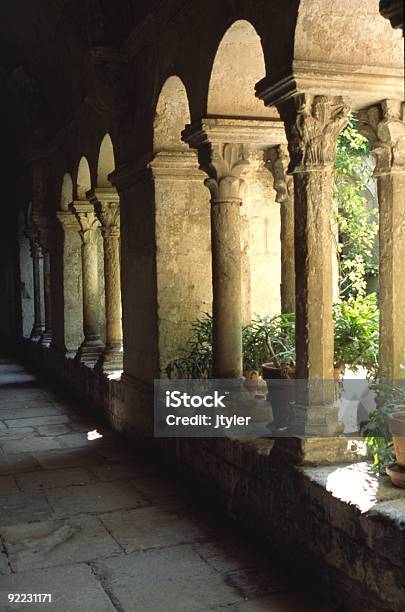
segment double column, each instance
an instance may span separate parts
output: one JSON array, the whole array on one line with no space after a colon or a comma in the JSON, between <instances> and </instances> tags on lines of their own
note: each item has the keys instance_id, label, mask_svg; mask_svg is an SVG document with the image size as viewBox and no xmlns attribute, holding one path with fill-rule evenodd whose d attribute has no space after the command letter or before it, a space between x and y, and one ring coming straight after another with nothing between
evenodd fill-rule
<instances>
[{"instance_id":1,"label":"double column","mask_svg":"<svg viewBox=\"0 0 405 612\"><path fill-rule=\"evenodd\" d=\"M183 133L183 139L198 150L200 167L208 176L205 183L211 193L211 233L213 301L213 377L218 378L239 378L242 374L241 293L241 229L240 208L242 204L244 183L244 176L249 165L250 147L263 148L285 141L281 121L267 121L207 118L188 126Z\"/></svg>"},{"instance_id":2,"label":"double column","mask_svg":"<svg viewBox=\"0 0 405 612\"><path fill-rule=\"evenodd\" d=\"M120 240L120 203L118 194L114 188L98 188L86 194L94 207L95 213L101 225L101 232L103 237L104 255L105 310L106 324L106 345L97 365L105 372L123 370L122 321L121 289Z\"/></svg>"},{"instance_id":3,"label":"double column","mask_svg":"<svg viewBox=\"0 0 405 612\"><path fill-rule=\"evenodd\" d=\"M385 100L381 103L359 113L359 128L369 140L377 162L374 172L378 186L379 216L379 250L380 316L380 378L387 381L405 379L405 165L405 145L404 102L397 100Z\"/></svg>"},{"instance_id":4,"label":"double column","mask_svg":"<svg viewBox=\"0 0 405 612\"><path fill-rule=\"evenodd\" d=\"M95 213L93 205L84 201L73 201L70 206L72 211L75 215L80 226L79 232L82 242L82 265L83 309L83 325L84 339L77 354L77 359L81 362L94 366L103 351L104 347L100 337L99 322L99 313L98 256L99 221Z\"/></svg>"}]
</instances>

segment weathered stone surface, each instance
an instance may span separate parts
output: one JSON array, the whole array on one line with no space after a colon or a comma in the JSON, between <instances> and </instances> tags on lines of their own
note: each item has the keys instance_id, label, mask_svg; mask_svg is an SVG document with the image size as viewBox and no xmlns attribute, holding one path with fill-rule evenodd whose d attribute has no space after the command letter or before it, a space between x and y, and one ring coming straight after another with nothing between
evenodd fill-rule
<instances>
[{"instance_id":1,"label":"weathered stone surface","mask_svg":"<svg viewBox=\"0 0 405 612\"><path fill-rule=\"evenodd\" d=\"M57 470L44 470L24 474L20 474L16 477L18 485L22 491L34 491L38 489L46 489L58 487L62 487L72 485L78 485L87 484L94 481L94 477L85 469L81 468L64 468Z\"/></svg>"},{"instance_id":2,"label":"weathered stone surface","mask_svg":"<svg viewBox=\"0 0 405 612\"><path fill-rule=\"evenodd\" d=\"M166 479L161 477L145 477L134 479L132 482L135 487L146 499L153 500L171 497L178 495L181 489L181 487L173 480Z\"/></svg>"},{"instance_id":3,"label":"weathered stone surface","mask_svg":"<svg viewBox=\"0 0 405 612\"><path fill-rule=\"evenodd\" d=\"M9 604L5 597L6 593L50 593L52 597L52 603L42 603L23 604L23 609L32 612L36 612L40 606L52 612L76 612L80 610L93 610L99 612L114 612L115 608L106 594L101 585L88 566L84 564L80 564L59 568L55 568L36 571L31 571L0 578L0 592L2 596L2 610L6 612L16 610L16 604Z\"/></svg>"},{"instance_id":4,"label":"weathered stone surface","mask_svg":"<svg viewBox=\"0 0 405 612\"><path fill-rule=\"evenodd\" d=\"M59 436L65 434L71 433L70 429L67 425L62 423L63 424L50 424L44 425L37 427L37 432L42 436Z\"/></svg>"},{"instance_id":5,"label":"weathered stone surface","mask_svg":"<svg viewBox=\"0 0 405 612\"><path fill-rule=\"evenodd\" d=\"M16 483L15 479L11 476L0 476L0 496L4 497L2 496L8 495L13 493L17 493L20 491L16 484Z\"/></svg>"},{"instance_id":6,"label":"weathered stone surface","mask_svg":"<svg viewBox=\"0 0 405 612\"><path fill-rule=\"evenodd\" d=\"M31 568L42 568L98 559L122 552L122 550L108 533L97 518L83 515L65 520L44 521L2 528L1 532L13 571L18 572L27 570Z\"/></svg>"},{"instance_id":7,"label":"weathered stone surface","mask_svg":"<svg viewBox=\"0 0 405 612\"><path fill-rule=\"evenodd\" d=\"M65 517L87 512L104 512L126 508L140 507L149 503L140 494L130 482L110 482L108 483L102 483L88 484L81 486L62 487L51 489L47 492L47 496L58 517Z\"/></svg>"},{"instance_id":8,"label":"weathered stone surface","mask_svg":"<svg viewBox=\"0 0 405 612\"><path fill-rule=\"evenodd\" d=\"M199 524L196 520L191 520L175 511L156 507L148 507L127 511L114 512L100 515L100 519L112 535L128 553L135 551L192 543L207 539L210 532L203 524Z\"/></svg>"},{"instance_id":9,"label":"weathered stone surface","mask_svg":"<svg viewBox=\"0 0 405 612\"><path fill-rule=\"evenodd\" d=\"M4 440L18 440L28 438L33 435L37 435L35 430L31 427L22 427L18 428L6 429L4 430L0 429L0 442Z\"/></svg>"},{"instance_id":10,"label":"weathered stone surface","mask_svg":"<svg viewBox=\"0 0 405 612\"><path fill-rule=\"evenodd\" d=\"M57 449L63 448L58 438L46 437L36 436L38 437L31 437L21 440L12 440L0 441L0 446L5 454L25 453L24 452L32 453Z\"/></svg>"},{"instance_id":11,"label":"weathered stone surface","mask_svg":"<svg viewBox=\"0 0 405 612\"><path fill-rule=\"evenodd\" d=\"M13 493L9 495L2 495L0 498L0 526L14 525L34 521L46 520L51 516L52 511L46 499L43 494L39 493Z\"/></svg>"},{"instance_id":12,"label":"weathered stone surface","mask_svg":"<svg viewBox=\"0 0 405 612\"><path fill-rule=\"evenodd\" d=\"M48 416L43 416L28 418L7 419L9 420L4 421L8 428L15 428L38 427L48 425L68 423L69 421L69 417L65 415L57 415L53 416L52 415Z\"/></svg>"},{"instance_id":13,"label":"weathered stone surface","mask_svg":"<svg viewBox=\"0 0 405 612\"><path fill-rule=\"evenodd\" d=\"M91 471L97 476L97 478L103 481L124 480L133 480L134 478L141 477L156 476L160 473L157 467L149 464L145 464L141 462L129 461L130 462L104 465L91 467Z\"/></svg>"},{"instance_id":14,"label":"weathered stone surface","mask_svg":"<svg viewBox=\"0 0 405 612\"><path fill-rule=\"evenodd\" d=\"M179 546L166 549L136 553L120 558L110 559L96 565L103 574L108 587L124 609L142 610L144 612L155 612L159 610L167 609L167 601L172 601L175 612L205 611L218 604L231 604L241 599L236 590L226 584L222 577L205 563L187 546Z\"/></svg>"},{"instance_id":15,"label":"weathered stone surface","mask_svg":"<svg viewBox=\"0 0 405 612\"><path fill-rule=\"evenodd\" d=\"M61 468L79 466L89 464L96 464L100 463L100 458L96 453L89 449L76 448L78 449L64 449L60 451L52 451L35 453L35 458L42 468L43 467L49 469Z\"/></svg>"},{"instance_id":16,"label":"weathered stone surface","mask_svg":"<svg viewBox=\"0 0 405 612\"><path fill-rule=\"evenodd\" d=\"M39 465L36 459L32 456L26 453L22 454L0 455L0 474L9 474L18 473L38 469Z\"/></svg>"},{"instance_id":17,"label":"weathered stone surface","mask_svg":"<svg viewBox=\"0 0 405 612\"><path fill-rule=\"evenodd\" d=\"M60 410L54 406L49 404L44 404L40 406L27 406L29 407L22 406L17 409L11 407L7 404L0 411L0 415L3 420L14 420L17 418L25 419L28 418L34 418L42 416L56 416L61 414Z\"/></svg>"}]
</instances>

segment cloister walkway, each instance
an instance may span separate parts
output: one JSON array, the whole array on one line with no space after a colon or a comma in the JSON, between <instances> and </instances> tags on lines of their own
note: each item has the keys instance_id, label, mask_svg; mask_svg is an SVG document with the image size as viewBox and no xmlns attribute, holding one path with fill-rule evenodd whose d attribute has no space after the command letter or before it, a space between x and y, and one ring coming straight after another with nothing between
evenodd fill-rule
<instances>
[{"instance_id":1,"label":"cloister walkway","mask_svg":"<svg viewBox=\"0 0 405 612\"><path fill-rule=\"evenodd\" d=\"M326 612L326 608L298 589L296 580L267 558L224 520L206 509L202 510L182 484L143 460L116 434L101 427L89 417L80 403L62 397L12 360L2 359L0 365L0 610L41 610L106 612L117 610L128 612L189 612L204 610L291 612ZM8 604L8 593L52 594L52 603Z\"/></svg>"}]
</instances>

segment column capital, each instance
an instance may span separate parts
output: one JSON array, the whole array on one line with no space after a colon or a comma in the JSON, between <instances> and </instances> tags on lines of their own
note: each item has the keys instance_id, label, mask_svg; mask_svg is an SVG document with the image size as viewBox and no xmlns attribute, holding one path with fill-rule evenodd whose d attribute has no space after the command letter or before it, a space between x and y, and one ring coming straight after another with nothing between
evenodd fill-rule
<instances>
[{"instance_id":1,"label":"column capital","mask_svg":"<svg viewBox=\"0 0 405 612\"><path fill-rule=\"evenodd\" d=\"M381 176L385 174L397 173L405 172L405 125L404 121L405 113L405 103L400 100L385 99L379 104L359 112L359 129L369 141L371 145L371 151L376 157L377 162L374 172L374 176Z\"/></svg>"},{"instance_id":2,"label":"column capital","mask_svg":"<svg viewBox=\"0 0 405 612\"><path fill-rule=\"evenodd\" d=\"M290 161L287 145L279 145L266 151L266 166L273 176L274 180L274 184L273 186L276 193L276 201L280 204L292 199L294 195L293 178L288 172L288 169Z\"/></svg>"},{"instance_id":3,"label":"column capital","mask_svg":"<svg viewBox=\"0 0 405 612\"><path fill-rule=\"evenodd\" d=\"M80 225L79 233L84 244L96 242L98 233L97 231L100 226L100 223L96 215L93 204L89 202L80 200L78 201L74 200L69 206L72 211L75 215Z\"/></svg>"},{"instance_id":4,"label":"column capital","mask_svg":"<svg viewBox=\"0 0 405 612\"><path fill-rule=\"evenodd\" d=\"M350 108L349 103L340 96L331 97L323 95L315 95L303 93L279 105L280 113L285 122L291 160L289 168L290 173L332 168L335 159L337 138L341 130L347 125Z\"/></svg>"},{"instance_id":5,"label":"column capital","mask_svg":"<svg viewBox=\"0 0 405 612\"><path fill-rule=\"evenodd\" d=\"M64 233L70 229L79 231L80 227L78 219L71 209L70 211L56 211L56 217L62 227Z\"/></svg>"}]
</instances>

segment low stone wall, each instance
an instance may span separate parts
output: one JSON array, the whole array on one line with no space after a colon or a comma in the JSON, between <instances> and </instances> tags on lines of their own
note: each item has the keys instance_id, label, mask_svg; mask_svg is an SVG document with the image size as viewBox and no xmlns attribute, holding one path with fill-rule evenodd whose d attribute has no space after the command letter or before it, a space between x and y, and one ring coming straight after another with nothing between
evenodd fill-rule
<instances>
[{"instance_id":1,"label":"low stone wall","mask_svg":"<svg viewBox=\"0 0 405 612\"><path fill-rule=\"evenodd\" d=\"M136 442L136 446L178 469L180 474L207 499L222 509L245 529L250 530L260 542L268 542L270 553L281 556L301 573L307 583L322 591L337 609L361 612L402 612L405 608L405 492L395 488L385 479L371 475L366 463L331 465L335 453L324 452L326 467L304 466L297 441L287 440L274 442L270 439L240 440L219 438L163 440L152 439L153 387L125 376L120 380L109 380L71 359L58 360L51 350L24 341L23 357L43 369L50 378L81 398L109 421L112 427ZM323 440L315 449L312 464L322 463ZM352 456L346 453L345 462Z\"/></svg>"}]
</instances>

